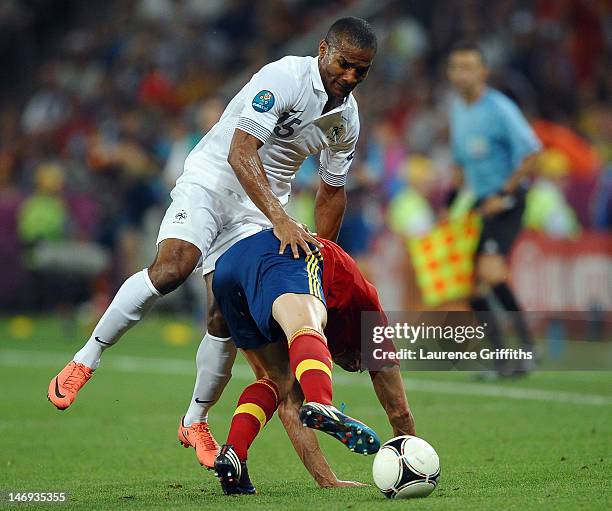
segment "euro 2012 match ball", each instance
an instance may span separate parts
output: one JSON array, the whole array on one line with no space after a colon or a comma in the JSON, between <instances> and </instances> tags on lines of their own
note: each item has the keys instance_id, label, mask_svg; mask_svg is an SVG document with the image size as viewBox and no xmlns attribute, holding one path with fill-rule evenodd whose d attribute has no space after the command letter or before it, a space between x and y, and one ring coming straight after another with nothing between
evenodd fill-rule
<instances>
[{"instance_id":1,"label":"euro 2012 match ball","mask_svg":"<svg viewBox=\"0 0 612 511\"><path fill-rule=\"evenodd\" d=\"M406 435L393 438L384 443L376 455L373 464L373 478L376 485L387 498L398 499L428 496L437 486L440 475L440 464L438 455L433 447L423 439L413 436Z\"/></svg>"}]
</instances>

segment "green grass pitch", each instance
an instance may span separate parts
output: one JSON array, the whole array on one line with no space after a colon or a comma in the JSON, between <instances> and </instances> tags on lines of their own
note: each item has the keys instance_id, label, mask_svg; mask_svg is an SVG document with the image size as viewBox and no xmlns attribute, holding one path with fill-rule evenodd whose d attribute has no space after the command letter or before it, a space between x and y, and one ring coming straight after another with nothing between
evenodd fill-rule
<instances>
[{"instance_id":1,"label":"green grass pitch","mask_svg":"<svg viewBox=\"0 0 612 511\"><path fill-rule=\"evenodd\" d=\"M405 373L408 397L417 421L417 431L437 449L441 460L442 472L440 484L429 498L411 501L387 501L371 483L371 458L355 455L330 438L321 435L320 441L338 477L370 483L364 488L327 490L317 488L295 455L278 419L274 418L257 439L250 454L249 468L258 496L225 497L214 475L198 466L193 450L181 449L176 438L177 424L191 397L195 366L193 361L200 333L188 320L171 321L155 314L127 334L115 348L106 352L101 366L69 411L58 412L46 400L47 384L82 344L82 335L62 335L59 321L46 318L0 319L0 491L68 491L67 509L283 509L333 510L398 509L438 510L608 509L612 500L612 373L563 372L536 373L525 379L493 384L472 382L470 373ZM355 375L335 370L335 399L347 403L347 412L373 426L384 440L392 434L372 390L367 374ZM240 389L253 380L240 355L234 378L211 415L210 422L218 442L223 443ZM0 508L17 508L3 501Z\"/></svg>"}]
</instances>

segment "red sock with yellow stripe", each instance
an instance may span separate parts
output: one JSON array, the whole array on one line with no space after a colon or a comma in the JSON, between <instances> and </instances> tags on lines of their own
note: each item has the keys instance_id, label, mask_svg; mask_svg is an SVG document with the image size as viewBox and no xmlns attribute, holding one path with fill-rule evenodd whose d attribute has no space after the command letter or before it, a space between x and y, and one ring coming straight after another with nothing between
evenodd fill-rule
<instances>
[{"instance_id":1,"label":"red sock with yellow stripe","mask_svg":"<svg viewBox=\"0 0 612 511\"><path fill-rule=\"evenodd\" d=\"M311 328L304 328L295 332L289 342L289 356L291 369L299 382L306 401L324 404L332 404L332 360L325 338L322 334Z\"/></svg>"},{"instance_id":2,"label":"red sock with yellow stripe","mask_svg":"<svg viewBox=\"0 0 612 511\"><path fill-rule=\"evenodd\" d=\"M272 417L278 405L278 389L273 381L263 378L245 388L238 401L238 405L233 416L227 440L227 444L233 445L234 449L240 460L246 460L249 447L259 432Z\"/></svg>"}]
</instances>

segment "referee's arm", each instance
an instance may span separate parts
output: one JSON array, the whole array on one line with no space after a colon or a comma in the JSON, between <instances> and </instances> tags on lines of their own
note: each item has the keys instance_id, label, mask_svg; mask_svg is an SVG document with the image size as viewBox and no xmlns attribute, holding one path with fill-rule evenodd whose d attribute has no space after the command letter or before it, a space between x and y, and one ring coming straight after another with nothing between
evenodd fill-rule
<instances>
[{"instance_id":1,"label":"referee's arm","mask_svg":"<svg viewBox=\"0 0 612 511\"><path fill-rule=\"evenodd\" d=\"M517 105L509 100L500 103L500 118L503 126L504 126L509 147L512 154L513 161L518 164L506 182L501 191L505 194L512 194L518 187L523 179L534 176L537 156L541 148L541 144L527 120Z\"/></svg>"},{"instance_id":2,"label":"referee's arm","mask_svg":"<svg viewBox=\"0 0 612 511\"><path fill-rule=\"evenodd\" d=\"M523 159L518 167L511 175L502 189L503 193L508 194L514 193L522 181L527 178L533 177L535 173L536 163L539 150L528 155Z\"/></svg>"}]
</instances>

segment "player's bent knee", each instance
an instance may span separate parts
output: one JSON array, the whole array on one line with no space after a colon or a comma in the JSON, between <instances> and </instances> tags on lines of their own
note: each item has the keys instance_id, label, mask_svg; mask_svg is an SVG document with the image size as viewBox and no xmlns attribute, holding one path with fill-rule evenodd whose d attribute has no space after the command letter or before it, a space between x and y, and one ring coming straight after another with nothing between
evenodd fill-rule
<instances>
[{"instance_id":1,"label":"player's bent knee","mask_svg":"<svg viewBox=\"0 0 612 511\"><path fill-rule=\"evenodd\" d=\"M160 263L156 262L148 268L148 270L151 281L157 290L164 295L173 291L183 283L193 270L189 271L177 262L172 262Z\"/></svg>"},{"instance_id":2,"label":"player's bent knee","mask_svg":"<svg viewBox=\"0 0 612 511\"><path fill-rule=\"evenodd\" d=\"M148 269L149 276L153 285L162 294L167 294L173 291L183 283L195 269L201 257L201 252L195 245L181 240L169 239L161 242L154 262Z\"/></svg>"}]
</instances>

